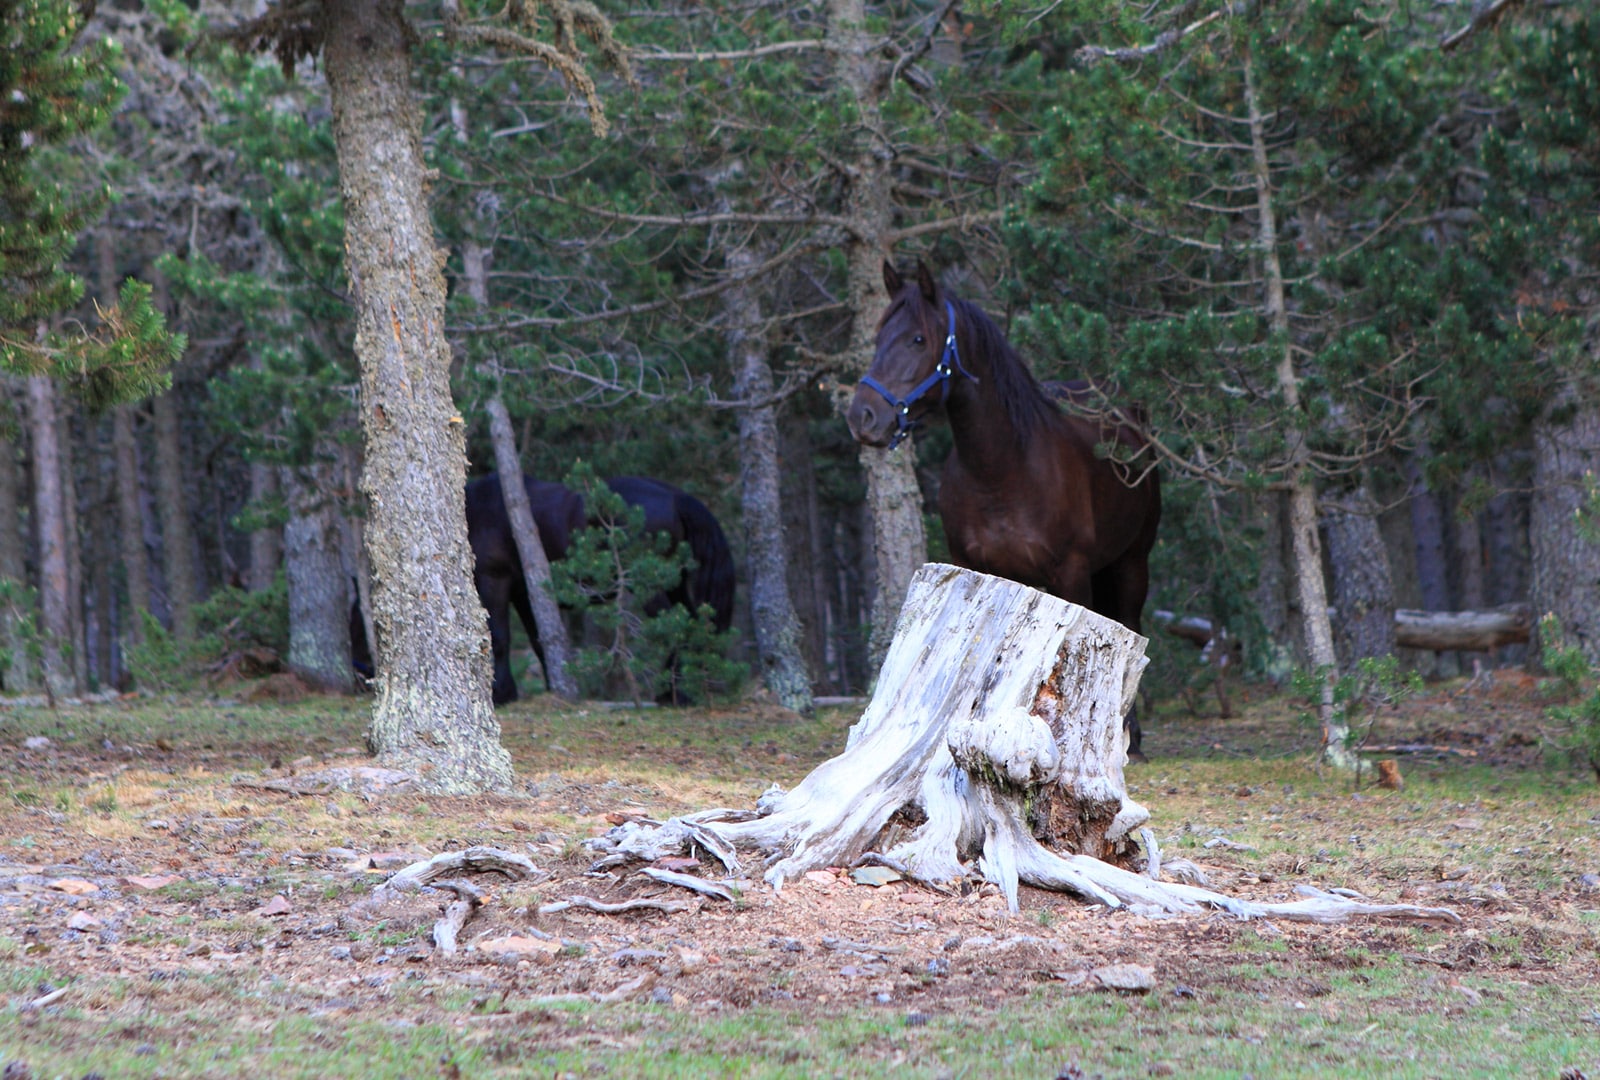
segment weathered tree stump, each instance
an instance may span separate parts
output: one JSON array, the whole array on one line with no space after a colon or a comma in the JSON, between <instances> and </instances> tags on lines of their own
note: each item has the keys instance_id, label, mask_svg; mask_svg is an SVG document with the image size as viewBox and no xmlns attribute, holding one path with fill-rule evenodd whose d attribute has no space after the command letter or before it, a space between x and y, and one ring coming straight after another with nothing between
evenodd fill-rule
<instances>
[{"instance_id":1,"label":"weathered tree stump","mask_svg":"<svg viewBox=\"0 0 1600 1080\"><path fill-rule=\"evenodd\" d=\"M1154 880L1113 864L1131 852L1130 836L1150 815L1127 796L1123 775L1127 744L1121 721L1145 666L1145 638L1093 612L1011 581L941 564L926 564L913 578L872 699L840 755L818 766L791 792L774 789L762 797L756 811L710 810L661 823L629 822L590 842L606 866L701 847L737 872L739 849L757 849L767 856L765 880L776 888L809 870L852 864L867 855L929 885L944 886L977 872L1000 886L1015 911L1019 884L1076 892L1102 904L1185 912L1213 906L1244 915L1333 922L1362 912L1457 921L1450 910L1366 904L1323 893L1290 904L1257 905L1191 886Z\"/></svg>"}]
</instances>

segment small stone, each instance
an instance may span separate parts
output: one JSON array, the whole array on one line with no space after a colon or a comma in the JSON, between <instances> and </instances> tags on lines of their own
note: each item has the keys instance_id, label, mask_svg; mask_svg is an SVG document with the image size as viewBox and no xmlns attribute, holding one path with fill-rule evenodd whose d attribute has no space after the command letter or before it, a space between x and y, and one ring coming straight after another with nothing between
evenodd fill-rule
<instances>
[{"instance_id":1,"label":"small stone","mask_svg":"<svg viewBox=\"0 0 1600 1080\"><path fill-rule=\"evenodd\" d=\"M1134 964L1116 964L1095 968L1091 975L1101 988L1128 993L1148 993L1156 986L1153 968L1147 966Z\"/></svg>"},{"instance_id":2,"label":"small stone","mask_svg":"<svg viewBox=\"0 0 1600 1080\"><path fill-rule=\"evenodd\" d=\"M75 896L83 896L90 895L100 892L99 886L89 881L78 878L61 878L48 883L48 888Z\"/></svg>"},{"instance_id":3,"label":"small stone","mask_svg":"<svg viewBox=\"0 0 1600 1080\"><path fill-rule=\"evenodd\" d=\"M266 918L286 916L292 909L290 903L284 895L278 894L265 904L255 910L254 914L262 918Z\"/></svg>"},{"instance_id":4,"label":"small stone","mask_svg":"<svg viewBox=\"0 0 1600 1080\"><path fill-rule=\"evenodd\" d=\"M506 936L478 943L474 948L479 952L544 960L552 958L562 950L561 943L519 934L511 934Z\"/></svg>"},{"instance_id":5,"label":"small stone","mask_svg":"<svg viewBox=\"0 0 1600 1080\"><path fill-rule=\"evenodd\" d=\"M69 929L83 931L100 927L102 920L86 912L77 912L70 917L67 924Z\"/></svg>"},{"instance_id":6,"label":"small stone","mask_svg":"<svg viewBox=\"0 0 1600 1080\"><path fill-rule=\"evenodd\" d=\"M160 875L136 875L122 878L124 885L137 890L146 891L155 891L183 880L178 874L162 874Z\"/></svg>"},{"instance_id":7,"label":"small stone","mask_svg":"<svg viewBox=\"0 0 1600 1080\"><path fill-rule=\"evenodd\" d=\"M24 740L23 744L23 748L31 751L41 751L49 749L54 745L50 738L43 736L33 736Z\"/></svg>"}]
</instances>

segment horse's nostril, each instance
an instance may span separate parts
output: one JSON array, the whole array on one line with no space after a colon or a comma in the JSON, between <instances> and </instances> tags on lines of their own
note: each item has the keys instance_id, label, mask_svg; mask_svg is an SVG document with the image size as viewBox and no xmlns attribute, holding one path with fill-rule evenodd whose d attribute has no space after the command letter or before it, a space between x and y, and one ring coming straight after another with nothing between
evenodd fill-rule
<instances>
[{"instance_id":1,"label":"horse's nostril","mask_svg":"<svg viewBox=\"0 0 1600 1080\"><path fill-rule=\"evenodd\" d=\"M862 421L864 427L871 427L875 422L875 414L873 410L870 406L862 406Z\"/></svg>"}]
</instances>

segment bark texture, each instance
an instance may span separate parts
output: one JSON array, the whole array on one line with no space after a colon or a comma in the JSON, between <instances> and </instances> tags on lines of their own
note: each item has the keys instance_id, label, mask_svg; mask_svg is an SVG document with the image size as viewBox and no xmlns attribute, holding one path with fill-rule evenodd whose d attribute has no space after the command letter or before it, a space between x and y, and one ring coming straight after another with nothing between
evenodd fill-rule
<instances>
[{"instance_id":1,"label":"bark texture","mask_svg":"<svg viewBox=\"0 0 1600 1080\"><path fill-rule=\"evenodd\" d=\"M284 470L283 487L288 497L289 517L283 531L284 564L289 605L289 669L312 686L327 693L349 694L355 689L351 660L349 576L344 568L339 506L333 496L329 465Z\"/></svg>"},{"instance_id":2,"label":"bark texture","mask_svg":"<svg viewBox=\"0 0 1600 1080\"><path fill-rule=\"evenodd\" d=\"M1345 669L1353 668L1359 659L1389 656L1395 651L1394 615L1395 601L1389 561L1370 495L1362 487L1345 500L1356 508L1335 510L1325 516L1333 584L1332 604L1338 616L1335 627L1337 652Z\"/></svg>"},{"instance_id":3,"label":"bark texture","mask_svg":"<svg viewBox=\"0 0 1600 1080\"><path fill-rule=\"evenodd\" d=\"M1566 643L1581 648L1591 662L1600 662L1600 546L1587 533L1591 528L1584 509L1596 479L1595 471L1600 462L1600 408L1591 398L1580 399L1570 387L1555 399L1534 430L1534 491L1529 528L1532 578L1529 596L1537 615L1555 614Z\"/></svg>"},{"instance_id":4,"label":"bark texture","mask_svg":"<svg viewBox=\"0 0 1600 1080\"><path fill-rule=\"evenodd\" d=\"M120 405L113 411L113 451L115 460L120 556L123 567L128 604L125 621L126 641L137 645L144 640L144 615L150 611L151 597L149 557L144 539L145 531L142 513L134 405Z\"/></svg>"},{"instance_id":5,"label":"bark texture","mask_svg":"<svg viewBox=\"0 0 1600 1080\"><path fill-rule=\"evenodd\" d=\"M2 673L4 689L9 692L38 689L38 671L29 654L26 637L21 624L28 612L24 607L24 590L28 583L21 510L22 482L16 447L9 438L0 437L0 581L11 585L10 602L0 604L0 648L7 652L8 662ZM5 384L0 382L0 392L5 391Z\"/></svg>"},{"instance_id":6,"label":"bark texture","mask_svg":"<svg viewBox=\"0 0 1600 1080\"><path fill-rule=\"evenodd\" d=\"M76 681L70 652L74 629L71 617L66 514L61 480L62 458L55 384L48 375L27 376L28 416L33 468L33 505L38 556L38 568L42 673L46 691L54 698L73 696L81 688Z\"/></svg>"},{"instance_id":7,"label":"bark texture","mask_svg":"<svg viewBox=\"0 0 1600 1080\"><path fill-rule=\"evenodd\" d=\"M267 526L253 530L250 534L249 562L246 574L246 587L253 592L263 591L271 587L282 559L282 542L278 526ZM268 463L252 462L250 466L250 502L258 507L273 500L278 494L278 469Z\"/></svg>"},{"instance_id":8,"label":"bark texture","mask_svg":"<svg viewBox=\"0 0 1600 1080\"><path fill-rule=\"evenodd\" d=\"M185 493L185 477L179 416L174 391L168 391L153 399L152 410L155 443L157 504L161 527L164 574L173 635L180 641L192 640L195 628L193 612L199 593L195 538Z\"/></svg>"},{"instance_id":9,"label":"bark texture","mask_svg":"<svg viewBox=\"0 0 1600 1080\"><path fill-rule=\"evenodd\" d=\"M89 655L85 605L84 562L79 524L79 498L74 450L77 444L74 434L75 403L58 395L56 405L60 460L61 500L67 574L67 604L68 638L63 653L71 665L73 683L80 691L87 688Z\"/></svg>"},{"instance_id":10,"label":"bark texture","mask_svg":"<svg viewBox=\"0 0 1600 1080\"><path fill-rule=\"evenodd\" d=\"M366 450L363 488L370 502L366 536L373 577L376 695L368 742L384 764L414 772L427 790L463 793L508 788L513 777L490 699L488 622L474 590L464 516L465 457L463 424L449 395L449 348L444 335L444 255L435 242L425 196L420 117L411 86L408 48L413 35L397 0L332 0L324 6L325 58L346 223L346 250L357 315L356 350L361 370L361 415Z\"/></svg>"},{"instance_id":11,"label":"bark texture","mask_svg":"<svg viewBox=\"0 0 1600 1080\"><path fill-rule=\"evenodd\" d=\"M779 437L776 407L769 404L741 410L738 417L741 472L741 505L745 528L753 626L757 656L764 684L780 704L805 716L814 712L813 688L801 649L801 626L789 591L780 490ZM761 302L750 285L738 285L724 294L725 336L737 398L758 402L772 396L773 380L761 327ZM742 248L729 253L728 266L736 275L756 260L750 250Z\"/></svg>"}]
</instances>

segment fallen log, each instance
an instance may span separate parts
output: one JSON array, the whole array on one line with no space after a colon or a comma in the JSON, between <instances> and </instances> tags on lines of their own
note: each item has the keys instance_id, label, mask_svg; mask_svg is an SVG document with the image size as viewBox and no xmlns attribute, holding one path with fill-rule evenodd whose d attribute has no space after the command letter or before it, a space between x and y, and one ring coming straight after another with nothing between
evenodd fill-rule
<instances>
[{"instance_id":1,"label":"fallen log","mask_svg":"<svg viewBox=\"0 0 1600 1080\"><path fill-rule=\"evenodd\" d=\"M1130 836L1150 815L1128 796L1123 777L1127 745L1121 722L1145 666L1145 638L1091 611L1010 581L942 564L927 564L914 576L872 698L842 754L816 767L793 791L765 795L753 820L746 811L708 810L654 827L631 821L587 843L611 864L619 857L657 858L671 843L704 845L736 873L740 851L755 849L766 857L765 880L776 888L811 870L847 865L867 851L879 851L915 879L939 887L976 873L999 886L1015 912L1019 884L1074 892L1107 906L1176 913L1218 908L1245 918L1263 916L1334 923L1361 914L1458 921L1453 911L1404 905L1375 905L1326 893L1290 903L1254 904L1187 884L1151 880L1114 864L1135 853Z\"/></svg>"},{"instance_id":2,"label":"fallen log","mask_svg":"<svg viewBox=\"0 0 1600 1080\"><path fill-rule=\"evenodd\" d=\"M1531 604L1513 603L1482 611L1441 612L1403 609L1395 611L1396 644L1402 647L1436 651L1483 651L1510 644L1524 644L1530 640L1534 620Z\"/></svg>"}]
</instances>

